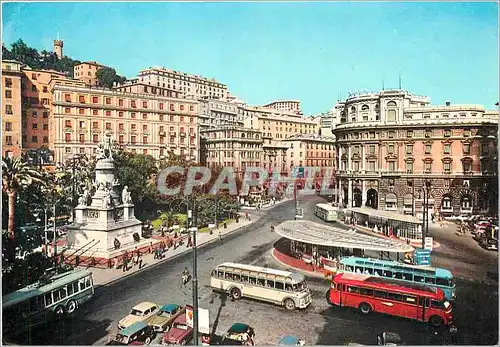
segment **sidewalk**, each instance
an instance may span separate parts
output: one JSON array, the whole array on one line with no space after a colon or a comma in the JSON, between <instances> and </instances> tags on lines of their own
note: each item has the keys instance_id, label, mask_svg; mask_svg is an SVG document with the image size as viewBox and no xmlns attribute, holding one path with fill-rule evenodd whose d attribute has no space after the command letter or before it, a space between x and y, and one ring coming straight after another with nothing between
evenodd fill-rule
<instances>
[{"instance_id":1,"label":"sidewalk","mask_svg":"<svg viewBox=\"0 0 500 347\"><path fill-rule=\"evenodd\" d=\"M85 267L79 267L90 270L93 274L94 286L100 286L105 285L124 277L129 276L145 269L186 253L192 251L191 247L186 247L186 241L183 244L175 249L171 248L164 253L164 259L154 259L154 253L143 253L142 258L143 262L140 270L137 265L124 272L122 268L107 268ZM218 230L215 230L211 236L209 232L198 232L197 237L197 246L201 247L210 243L218 240L220 230L221 237L222 236L230 234L242 228L257 222L264 214L260 214L258 210L254 213L250 213L251 220L246 220L244 217L240 218L239 223L234 222L227 225L227 228L220 227ZM289 200L284 199L275 204L264 207L260 210L266 210L288 201Z\"/></svg>"}]
</instances>

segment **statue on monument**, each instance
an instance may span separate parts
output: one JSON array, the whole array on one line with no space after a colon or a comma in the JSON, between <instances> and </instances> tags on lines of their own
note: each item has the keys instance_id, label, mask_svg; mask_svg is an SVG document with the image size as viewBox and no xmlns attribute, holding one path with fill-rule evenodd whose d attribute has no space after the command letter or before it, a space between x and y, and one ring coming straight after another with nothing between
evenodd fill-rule
<instances>
[{"instance_id":1,"label":"statue on monument","mask_svg":"<svg viewBox=\"0 0 500 347\"><path fill-rule=\"evenodd\" d=\"M88 188L85 188L83 193L80 197L78 201L79 205L83 206L87 206L87 202L90 196L90 192L89 192Z\"/></svg>"},{"instance_id":2,"label":"statue on monument","mask_svg":"<svg viewBox=\"0 0 500 347\"><path fill-rule=\"evenodd\" d=\"M104 208L108 208L112 207L112 199L111 192L108 188L105 193L105 195L103 199L103 206Z\"/></svg>"},{"instance_id":3,"label":"statue on monument","mask_svg":"<svg viewBox=\"0 0 500 347\"><path fill-rule=\"evenodd\" d=\"M131 194L128 190L128 186L125 186L122 191L122 203L124 204L128 204L132 203Z\"/></svg>"},{"instance_id":4,"label":"statue on monument","mask_svg":"<svg viewBox=\"0 0 500 347\"><path fill-rule=\"evenodd\" d=\"M97 154L97 159L99 160L104 159L108 159L113 160L113 154L114 142L111 137L110 134L106 134L102 142L98 145Z\"/></svg>"}]
</instances>

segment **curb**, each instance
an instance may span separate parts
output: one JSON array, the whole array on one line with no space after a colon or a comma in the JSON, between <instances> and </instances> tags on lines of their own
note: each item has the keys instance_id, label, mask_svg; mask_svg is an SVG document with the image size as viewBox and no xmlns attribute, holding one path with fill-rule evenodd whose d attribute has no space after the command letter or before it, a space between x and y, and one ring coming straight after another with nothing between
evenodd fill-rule
<instances>
[{"instance_id":1,"label":"curb","mask_svg":"<svg viewBox=\"0 0 500 347\"><path fill-rule=\"evenodd\" d=\"M143 268L136 271L109 281L100 283L95 285L96 290L98 290L102 287L109 285L137 274L146 270L154 267L167 261L175 259L188 253L188 252L192 252L192 248L188 248L179 253L167 258L158 261L148 266L143 267ZM231 234L245 227L250 226L254 223L261 219L260 217L251 221L251 223L241 226L225 234L220 235L223 237ZM215 237L214 239L206 241L200 244L197 244L197 248L198 250L204 247L209 245L214 242L218 241L218 237Z\"/></svg>"},{"instance_id":2,"label":"curb","mask_svg":"<svg viewBox=\"0 0 500 347\"><path fill-rule=\"evenodd\" d=\"M294 269L295 271L312 276L312 277L321 278L325 279L325 275L323 274L319 274L316 272L309 271L301 269L296 268L283 262L277 258L274 254L275 247L270 252L274 260L283 266Z\"/></svg>"}]
</instances>

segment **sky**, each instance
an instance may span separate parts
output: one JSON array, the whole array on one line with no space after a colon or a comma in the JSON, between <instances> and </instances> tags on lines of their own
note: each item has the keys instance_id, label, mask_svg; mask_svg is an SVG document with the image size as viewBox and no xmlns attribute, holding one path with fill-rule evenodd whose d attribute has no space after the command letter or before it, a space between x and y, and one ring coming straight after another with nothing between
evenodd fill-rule
<instances>
[{"instance_id":1,"label":"sky","mask_svg":"<svg viewBox=\"0 0 500 347\"><path fill-rule=\"evenodd\" d=\"M152 66L162 66L215 79L227 85L231 93L251 105L261 105L279 99L300 99L305 114L316 114L331 109L339 98L345 99L351 91L377 91L399 87L400 74L402 88L418 95L426 95L437 105L450 101L455 104L481 104L491 110L499 99L498 3L434 2L231 2L69 3L3 3L2 7L2 42L7 46L20 38L27 44L40 50L52 50L52 40L58 37L64 41L64 54L81 61L93 60L116 69L119 74L132 78L142 69Z\"/></svg>"}]
</instances>

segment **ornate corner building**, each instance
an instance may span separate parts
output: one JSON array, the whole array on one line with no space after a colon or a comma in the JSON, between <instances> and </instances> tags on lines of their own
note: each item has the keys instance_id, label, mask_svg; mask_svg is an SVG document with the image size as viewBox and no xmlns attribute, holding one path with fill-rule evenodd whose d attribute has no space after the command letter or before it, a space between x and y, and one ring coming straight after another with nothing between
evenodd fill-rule
<instances>
[{"instance_id":1,"label":"ornate corner building","mask_svg":"<svg viewBox=\"0 0 500 347\"><path fill-rule=\"evenodd\" d=\"M481 105L452 105L449 101L443 106L432 106L428 97L414 95L402 90L386 90L376 93L352 94L335 108L332 131L336 138L336 151L337 183L340 190L337 201L347 206L364 206L421 216L423 209L423 189L425 180L430 183L429 210L430 214L450 215L480 213L497 214L498 186L497 153L498 111L488 111Z\"/></svg>"}]
</instances>

